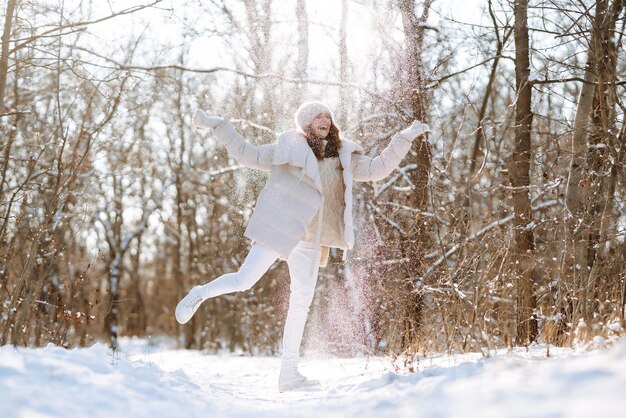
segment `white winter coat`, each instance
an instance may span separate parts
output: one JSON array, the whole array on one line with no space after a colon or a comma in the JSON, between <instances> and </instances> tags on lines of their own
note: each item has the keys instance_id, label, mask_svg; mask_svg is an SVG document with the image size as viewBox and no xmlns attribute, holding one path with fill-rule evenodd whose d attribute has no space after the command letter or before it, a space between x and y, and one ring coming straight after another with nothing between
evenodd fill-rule
<instances>
[{"instance_id":1,"label":"white winter coat","mask_svg":"<svg viewBox=\"0 0 626 418\"><path fill-rule=\"evenodd\" d=\"M323 203L324 196L317 161L303 134L297 131L289 131L279 135L276 143L257 146L248 142L239 135L228 121L224 121L214 129L214 135L220 144L225 146L230 156L243 166L272 172L259 196L254 210L244 235L249 238L273 249L286 258L299 241ZM353 248L354 238L352 207L352 181L376 181L385 178L396 168L410 149L413 138L406 138L398 132L378 157L371 158L363 154L363 148L352 141L342 140L339 152L339 157L343 170L343 180L345 185L344 238L349 250Z\"/></svg>"}]
</instances>

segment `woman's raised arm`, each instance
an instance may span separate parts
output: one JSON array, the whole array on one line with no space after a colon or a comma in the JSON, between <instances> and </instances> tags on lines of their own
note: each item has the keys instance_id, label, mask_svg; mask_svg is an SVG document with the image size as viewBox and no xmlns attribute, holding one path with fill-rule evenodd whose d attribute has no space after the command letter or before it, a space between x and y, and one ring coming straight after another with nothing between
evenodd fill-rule
<instances>
[{"instance_id":1,"label":"woman's raised arm","mask_svg":"<svg viewBox=\"0 0 626 418\"><path fill-rule=\"evenodd\" d=\"M423 134L429 131L429 126L415 120L412 125L402 131L395 134L387 147L383 150L379 156L373 158L360 154L353 154L353 179L356 181L376 181L381 180L389 175L399 165L410 149L414 139Z\"/></svg>"},{"instance_id":2,"label":"woman's raised arm","mask_svg":"<svg viewBox=\"0 0 626 418\"><path fill-rule=\"evenodd\" d=\"M192 122L195 126L208 129L213 129L213 133L219 144L225 146L230 157L235 159L238 163L246 167L269 171L272 167L273 155L274 157L275 144L266 144L258 146L252 144L244 139L234 128L229 122L220 117L210 116L202 110L197 109L193 117Z\"/></svg>"}]
</instances>

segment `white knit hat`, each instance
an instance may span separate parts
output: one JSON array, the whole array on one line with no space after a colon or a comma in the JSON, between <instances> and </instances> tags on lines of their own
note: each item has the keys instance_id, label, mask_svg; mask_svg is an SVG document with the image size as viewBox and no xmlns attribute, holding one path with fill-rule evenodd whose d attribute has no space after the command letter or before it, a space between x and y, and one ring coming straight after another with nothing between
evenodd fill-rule
<instances>
[{"instance_id":1,"label":"white knit hat","mask_svg":"<svg viewBox=\"0 0 626 418\"><path fill-rule=\"evenodd\" d=\"M295 114L295 120L297 127L301 130L310 125L315 118L319 115L323 113L328 113L331 117L331 121L333 118L332 112L328 106L321 102L315 101L303 103L298 109Z\"/></svg>"}]
</instances>

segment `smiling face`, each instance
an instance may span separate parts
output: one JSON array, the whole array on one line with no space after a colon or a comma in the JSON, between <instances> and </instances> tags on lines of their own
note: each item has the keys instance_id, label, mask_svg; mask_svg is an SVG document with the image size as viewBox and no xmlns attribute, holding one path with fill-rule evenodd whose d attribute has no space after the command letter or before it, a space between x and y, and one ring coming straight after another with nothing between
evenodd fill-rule
<instances>
[{"instance_id":1,"label":"smiling face","mask_svg":"<svg viewBox=\"0 0 626 418\"><path fill-rule=\"evenodd\" d=\"M320 138L325 138L328 136L331 124L331 118L330 114L326 113L322 113L315 117L311 123L310 127L313 134Z\"/></svg>"}]
</instances>

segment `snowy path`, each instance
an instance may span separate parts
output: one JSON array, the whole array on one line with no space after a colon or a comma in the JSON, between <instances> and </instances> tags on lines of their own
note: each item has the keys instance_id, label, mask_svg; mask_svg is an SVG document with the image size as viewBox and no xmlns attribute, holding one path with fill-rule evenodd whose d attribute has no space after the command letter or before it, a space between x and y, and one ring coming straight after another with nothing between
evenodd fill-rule
<instances>
[{"instance_id":1,"label":"snowy path","mask_svg":"<svg viewBox=\"0 0 626 418\"><path fill-rule=\"evenodd\" d=\"M161 353L135 356L135 358L151 362L166 371L184 370L190 381L197 385L199 394L203 397L221 404L226 404L234 415L247 412L255 416L265 413L269 416L292 416L296 415L313 416L320 411L319 407L335 404L333 408L322 408L327 412L342 412L339 406L343 406L345 402L350 403L366 400L373 389L385 386L393 380L393 374L388 371L391 366L388 361L379 358L369 359L342 359L304 360L301 369L304 375L322 381L322 387L283 393L277 392L277 376L280 363L278 358L256 357L206 356L196 352L168 351Z\"/></svg>"},{"instance_id":2,"label":"snowy path","mask_svg":"<svg viewBox=\"0 0 626 418\"><path fill-rule=\"evenodd\" d=\"M435 357L422 361L420 372L408 375L396 374L387 359L306 359L301 367L304 374L322 381L322 387L315 390L279 393L275 390L279 359L264 357L209 356L199 352L152 347L137 341L126 344L124 352L113 356L107 348L99 344L87 349L64 350L53 346L42 349L0 347L0 417L206 417L366 416L435 417L585 417L622 417L626 408L626 341L617 342L612 349L589 352L551 348L551 358L546 358L546 346L499 352L488 360L476 354Z\"/></svg>"}]
</instances>

